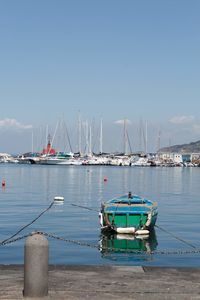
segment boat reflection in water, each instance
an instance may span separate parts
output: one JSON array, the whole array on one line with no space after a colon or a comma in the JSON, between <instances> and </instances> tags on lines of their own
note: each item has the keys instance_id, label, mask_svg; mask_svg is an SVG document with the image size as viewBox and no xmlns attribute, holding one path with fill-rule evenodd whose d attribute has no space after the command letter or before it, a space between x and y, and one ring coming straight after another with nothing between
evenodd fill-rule
<instances>
[{"instance_id":1,"label":"boat reflection in water","mask_svg":"<svg viewBox=\"0 0 200 300\"><path fill-rule=\"evenodd\" d=\"M101 235L100 244L100 251L103 257L112 260L117 260L138 261L145 260L143 261L152 260L152 251L155 251L158 244L155 231L154 229L150 234L151 235L146 235L136 236L128 234Z\"/></svg>"}]
</instances>

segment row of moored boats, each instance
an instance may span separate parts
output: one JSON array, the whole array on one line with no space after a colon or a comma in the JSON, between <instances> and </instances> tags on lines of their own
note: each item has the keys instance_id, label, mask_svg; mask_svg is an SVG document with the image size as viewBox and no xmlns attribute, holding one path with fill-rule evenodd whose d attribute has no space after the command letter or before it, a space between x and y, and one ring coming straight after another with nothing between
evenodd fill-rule
<instances>
[{"instance_id":1,"label":"row of moored boats","mask_svg":"<svg viewBox=\"0 0 200 300\"><path fill-rule=\"evenodd\" d=\"M138 155L124 155L104 154L85 156L81 156L77 154L71 153L58 152L53 155L34 153L28 153L23 155L15 156L5 153L0 153L0 163L14 163L29 164L52 165L100 165L123 166L140 166L142 167L151 166L184 167L189 167L200 166L200 164L196 164L189 162L177 162L170 160L169 161L160 159L155 156L145 155L144 156Z\"/></svg>"}]
</instances>

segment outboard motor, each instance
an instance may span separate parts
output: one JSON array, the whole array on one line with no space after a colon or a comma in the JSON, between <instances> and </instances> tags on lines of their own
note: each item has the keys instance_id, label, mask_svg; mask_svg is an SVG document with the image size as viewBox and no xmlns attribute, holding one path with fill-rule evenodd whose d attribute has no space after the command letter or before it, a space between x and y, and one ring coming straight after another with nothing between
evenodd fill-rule
<instances>
[{"instance_id":1,"label":"outboard motor","mask_svg":"<svg viewBox=\"0 0 200 300\"><path fill-rule=\"evenodd\" d=\"M129 192L128 195L128 199L132 199L132 192Z\"/></svg>"}]
</instances>

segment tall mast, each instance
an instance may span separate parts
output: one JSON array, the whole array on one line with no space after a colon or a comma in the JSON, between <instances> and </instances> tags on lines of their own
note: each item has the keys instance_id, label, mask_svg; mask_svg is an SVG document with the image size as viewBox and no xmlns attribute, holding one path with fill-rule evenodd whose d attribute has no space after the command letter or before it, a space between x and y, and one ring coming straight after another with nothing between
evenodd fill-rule
<instances>
[{"instance_id":1,"label":"tall mast","mask_svg":"<svg viewBox=\"0 0 200 300\"><path fill-rule=\"evenodd\" d=\"M127 152L127 121L128 120L124 119L124 153L126 156Z\"/></svg>"},{"instance_id":2,"label":"tall mast","mask_svg":"<svg viewBox=\"0 0 200 300\"><path fill-rule=\"evenodd\" d=\"M147 134L148 136L147 129L147 122L146 120L145 127L145 154L147 154Z\"/></svg>"},{"instance_id":3,"label":"tall mast","mask_svg":"<svg viewBox=\"0 0 200 300\"><path fill-rule=\"evenodd\" d=\"M141 118L140 117L139 126L139 151L142 152L143 145L143 141L142 143L143 140L142 137L143 139L143 123Z\"/></svg>"},{"instance_id":4,"label":"tall mast","mask_svg":"<svg viewBox=\"0 0 200 300\"><path fill-rule=\"evenodd\" d=\"M32 131L32 135L31 140L32 146L31 144L32 148L31 146L32 151L31 149L33 155L33 129Z\"/></svg>"},{"instance_id":5,"label":"tall mast","mask_svg":"<svg viewBox=\"0 0 200 300\"><path fill-rule=\"evenodd\" d=\"M92 156L92 129L90 124L89 131L89 155Z\"/></svg>"},{"instance_id":6,"label":"tall mast","mask_svg":"<svg viewBox=\"0 0 200 300\"><path fill-rule=\"evenodd\" d=\"M80 113L79 111L78 124L78 150L80 154L81 157L81 142L82 144L81 135L81 118Z\"/></svg>"},{"instance_id":7,"label":"tall mast","mask_svg":"<svg viewBox=\"0 0 200 300\"><path fill-rule=\"evenodd\" d=\"M144 146L143 150L146 155L147 153L147 122L146 120L145 124L144 126L141 122L142 126L142 132L143 138Z\"/></svg>"},{"instance_id":8,"label":"tall mast","mask_svg":"<svg viewBox=\"0 0 200 300\"><path fill-rule=\"evenodd\" d=\"M85 126L85 130L86 144L86 154L87 156L89 151L88 148L89 148L88 145L88 122L86 119Z\"/></svg>"},{"instance_id":9,"label":"tall mast","mask_svg":"<svg viewBox=\"0 0 200 300\"><path fill-rule=\"evenodd\" d=\"M48 125L46 125L46 143L48 143Z\"/></svg>"},{"instance_id":10,"label":"tall mast","mask_svg":"<svg viewBox=\"0 0 200 300\"><path fill-rule=\"evenodd\" d=\"M102 147L103 139L103 133L102 122L102 118L100 121L100 154L104 153L103 152L103 148L102 150L103 145Z\"/></svg>"},{"instance_id":11,"label":"tall mast","mask_svg":"<svg viewBox=\"0 0 200 300\"><path fill-rule=\"evenodd\" d=\"M158 152L160 148L161 132L159 129L158 134L158 138L157 151Z\"/></svg>"}]
</instances>

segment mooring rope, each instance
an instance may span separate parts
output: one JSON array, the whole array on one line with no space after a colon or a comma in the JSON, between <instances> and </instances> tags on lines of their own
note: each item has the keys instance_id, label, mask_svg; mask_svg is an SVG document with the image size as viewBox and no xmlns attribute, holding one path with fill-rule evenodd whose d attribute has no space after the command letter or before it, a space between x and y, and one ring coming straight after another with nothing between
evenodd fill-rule
<instances>
[{"instance_id":1,"label":"mooring rope","mask_svg":"<svg viewBox=\"0 0 200 300\"><path fill-rule=\"evenodd\" d=\"M84 206L73 204L71 202L71 205L77 207L81 208L92 211L99 212L99 210L91 208Z\"/></svg>"},{"instance_id":2,"label":"mooring rope","mask_svg":"<svg viewBox=\"0 0 200 300\"><path fill-rule=\"evenodd\" d=\"M154 226L156 227L162 231L170 235L181 242L182 242L195 249L198 248L189 242L175 235L169 231L157 225Z\"/></svg>"},{"instance_id":3,"label":"mooring rope","mask_svg":"<svg viewBox=\"0 0 200 300\"><path fill-rule=\"evenodd\" d=\"M46 212L53 206L54 202L54 201L43 211L33 220L24 226L11 236L2 241L0 241L0 245L4 244L8 241L12 239L16 236L22 231L26 228L33 224L36 220L37 220Z\"/></svg>"}]
</instances>

